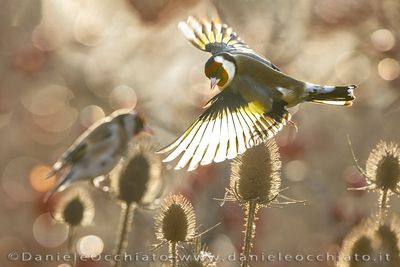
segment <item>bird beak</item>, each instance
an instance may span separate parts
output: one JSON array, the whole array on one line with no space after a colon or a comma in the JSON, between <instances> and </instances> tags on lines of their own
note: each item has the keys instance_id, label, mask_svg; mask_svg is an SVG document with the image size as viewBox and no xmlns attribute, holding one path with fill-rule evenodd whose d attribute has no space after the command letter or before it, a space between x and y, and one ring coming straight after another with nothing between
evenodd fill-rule
<instances>
[{"instance_id":1,"label":"bird beak","mask_svg":"<svg viewBox=\"0 0 400 267\"><path fill-rule=\"evenodd\" d=\"M219 82L221 80L214 77L212 77L211 79L210 77L211 87L212 91Z\"/></svg>"}]
</instances>

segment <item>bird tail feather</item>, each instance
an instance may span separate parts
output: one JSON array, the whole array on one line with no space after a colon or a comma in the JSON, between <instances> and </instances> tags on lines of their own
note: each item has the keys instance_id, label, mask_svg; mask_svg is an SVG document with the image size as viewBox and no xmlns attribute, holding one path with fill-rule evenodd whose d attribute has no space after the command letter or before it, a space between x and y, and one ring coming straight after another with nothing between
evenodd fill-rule
<instances>
[{"instance_id":1,"label":"bird tail feather","mask_svg":"<svg viewBox=\"0 0 400 267\"><path fill-rule=\"evenodd\" d=\"M71 183L71 179L73 172L74 171L71 171L63 177L57 180L56 184L55 184L51 190L47 192L43 200L44 203L46 203L53 195L59 191L62 191L67 185Z\"/></svg>"},{"instance_id":2,"label":"bird tail feather","mask_svg":"<svg viewBox=\"0 0 400 267\"><path fill-rule=\"evenodd\" d=\"M311 102L331 105L346 106L351 106L353 101L355 98L353 91L357 86L355 85L332 86L328 86L312 85L308 84L306 89L307 95L306 100Z\"/></svg>"}]
</instances>

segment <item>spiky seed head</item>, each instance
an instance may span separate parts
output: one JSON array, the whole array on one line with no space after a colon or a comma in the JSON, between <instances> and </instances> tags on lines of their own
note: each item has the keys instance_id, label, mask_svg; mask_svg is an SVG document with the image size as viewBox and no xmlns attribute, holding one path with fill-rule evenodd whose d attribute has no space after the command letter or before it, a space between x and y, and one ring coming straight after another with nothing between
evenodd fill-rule
<instances>
[{"instance_id":1,"label":"spiky seed head","mask_svg":"<svg viewBox=\"0 0 400 267\"><path fill-rule=\"evenodd\" d=\"M379 244L381 255L386 254L390 255L390 266L400 266L400 226L398 217L394 216L391 220L392 222L381 225L377 231L376 235L379 240Z\"/></svg>"},{"instance_id":2,"label":"spiky seed head","mask_svg":"<svg viewBox=\"0 0 400 267\"><path fill-rule=\"evenodd\" d=\"M352 230L344 239L339 261L337 265L339 267L354 267L371 266L372 262L366 262L360 261L361 255L368 255L372 259L378 259L379 255L384 255L388 254L390 257L390 262L380 262L387 264L386 266L391 267L400 266L400 227L398 218L395 216L390 223L380 224L378 220L377 221L378 216L375 216L363 222ZM358 255L358 259L356 259L356 254Z\"/></svg>"},{"instance_id":3,"label":"spiky seed head","mask_svg":"<svg viewBox=\"0 0 400 267\"><path fill-rule=\"evenodd\" d=\"M118 199L126 203L135 203L139 205L146 205L152 203L158 196L162 187L162 161L160 156L155 153L157 147L151 136L143 135L136 138L136 142L128 149L128 155L115 170L114 169L111 175L111 183L112 191L116 192Z\"/></svg>"},{"instance_id":4,"label":"spiky seed head","mask_svg":"<svg viewBox=\"0 0 400 267\"><path fill-rule=\"evenodd\" d=\"M273 139L272 139L265 143L252 148L248 150L243 154L239 156L233 161L231 169L230 187L230 191L239 202L247 202L254 199L259 205L266 205L275 199L279 193L281 182L281 164L277 145Z\"/></svg>"},{"instance_id":5,"label":"spiky seed head","mask_svg":"<svg viewBox=\"0 0 400 267\"><path fill-rule=\"evenodd\" d=\"M361 257L363 255L367 255L372 256L373 251L374 233L377 229L379 225L375 217L371 217L371 218L363 222L359 225L352 229L351 232L347 235L343 241L342 249L340 253L340 257L337 266L340 267L361 267L364 265L360 265L360 262L356 260L356 255L360 255L357 257Z\"/></svg>"},{"instance_id":6,"label":"spiky seed head","mask_svg":"<svg viewBox=\"0 0 400 267\"><path fill-rule=\"evenodd\" d=\"M65 192L62 196L56 207L55 214L55 219L63 223L65 223L73 227L78 226L86 226L91 224L93 220L94 216L94 204L88 193L82 189L74 188Z\"/></svg>"},{"instance_id":7,"label":"spiky seed head","mask_svg":"<svg viewBox=\"0 0 400 267\"><path fill-rule=\"evenodd\" d=\"M400 172L400 149L398 145L392 142L388 143L381 140L376 147L376 148L372 150L367 161L366 168L366 172L368 183L374 185L376 189L385 190L389 190L393 192L399 192Z\"/></svg>"},{"instance_id":8,"label":"spiky seed head","mask_svg":"<svg viewBox=\"0 0 400 267\"><path fill-rule=\"evenodd\" d=\"M195 237L195 228L196 226L194 209L190 202L181 195L177 194L178 195L171 195L165 198L162 203L158 214L156 217L155 230L156 228L156 236L158 240L174 243L181 242L185 242L189 241Z\"/></svg>"}]
</instances>

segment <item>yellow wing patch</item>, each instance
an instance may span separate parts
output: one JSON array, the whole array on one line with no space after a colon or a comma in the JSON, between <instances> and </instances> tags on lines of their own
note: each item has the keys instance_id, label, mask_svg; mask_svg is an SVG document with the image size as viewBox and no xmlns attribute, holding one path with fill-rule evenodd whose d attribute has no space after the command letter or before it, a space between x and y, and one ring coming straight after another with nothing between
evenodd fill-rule
<instances>
[{"instance_id":1,"label":"yellow wing patch","mask_svg":"<svg viewBox=\"0 0 400 267\"><path fill-rule=\"evenodd\" d=\"M188 167L189 172L195 169L200 165L207 165L213 162L221 162L225 160L234 158L238 155L272 137L281 130L286 122L287 117L276 114L271 114L261 102L257 101L247 103L238 95L228 92L222 92L213 98L207 110L175 141L165 148L159 151L159 153L171 152L164 160L165 163L180 158L174 169L180 169Z\"/></svg>"}]
</instances>

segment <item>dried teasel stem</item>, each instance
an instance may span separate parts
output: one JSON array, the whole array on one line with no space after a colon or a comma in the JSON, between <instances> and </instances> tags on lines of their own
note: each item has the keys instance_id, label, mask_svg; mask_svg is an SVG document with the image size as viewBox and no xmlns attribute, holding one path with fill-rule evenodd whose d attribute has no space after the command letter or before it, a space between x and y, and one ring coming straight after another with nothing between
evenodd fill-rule
<instances>
[{"instance_id":1,"label":"dried teasel stem","mask_svg":"<svg viewBox=\"0 0 400 267\"><path fill-rule=\"evenodd\" d=\"M380 205L379 217L380 223L383 223L385 220L386 213L387 211L388 193L388 189L383 189L381 194Z\"/></svg>"},{"instance_id":2,"label":"dried teasel stem","mask_svg":"<svg viewBox=\"0 0 400 267\"><path fill-rule=\"evenodd\" d=\"M170 242L169 245L169 256L171 263L171 267L177 267L178 265L178 257L177 246L177 242Z\"/></svg>"},{"instance_id":3,"label":"dried teasel stem","mask_svg":"<svg viewBox=\"0 0 400 267\"><path fill-rule=\"evenodd\" d=\"M243 267L248 267L249 265L250 255L252 244L252 239L254 238L255 234L255 226L256 214L258 210L258 205L256 201L252 200L247 202L246 209L245 231L245 232L243 248L243 252L244 260L241 265Z\"/></svg>"},{"instance_id":4,"label":"dried teasel stem","mask_svg":"<svg viewBox=\"0 0 400 267\"><path fill-rule=\"evenodd\" d=\"M155 202L162 190L162 164L161 159L158 155L154 153L156 149L156 145L150 136L142 136L137 138L135 143L129 149L126 158L114 169L110 175L111 179L111 192L115 194L115 199L121 206L121 212L120 227L118 232L115 250L115 255L120 255L124 253L128 244L128 235L130 232L134 214L136 208L142 208L151 207ZM121 261L117 262L113 262L113 266L121 266Z\"/></svg>"},{"instance_id":5,"label":"dried teasel stem","mask_svg":"<svg viewBox=\"0 0 400 267\"><path fill-rule=\"evenodd\" d=\"M132 203L123 203L121 207L121 223L118 234L118 239L117 239L115 255L119 255L122 256L122 255L125 251L128 244L127 239L128 234L130 231L135 209L136 208L136 204ZM122 262L123 261L117 261L119 262L114 261L112 266L121 266Z\"/></svg>"},{"instance_id":6,"label":"dried teasel stem","mask_svg":"<svg viewBox=\"0 0 400 267\"><path fill-rule=\"evenodd\" d=\"M68 234L67 249L68 254L73 254L75 252L74 247L75 237L76 227L72 225L70 225Z\"/></svg>"},{"instance_id":7,"label":"dried teasel stem","mask_svg":"<svg viewBox=\"0 0 400 267\"><path fill-rule=\"evenodd\" d=\"M242 252L244 259L241 264L242 267L248 267L250 263L250 253L252 246L252 241L255 235L255 223L257 211L261 207L267 207L276 202L276 199L279 195L281 182L280 175L281 161L280 163L278 148L274 140L270 140L266 143L252 148L245 153L234 160L232 164L230 186L228 193L224 200L236 201L245 209L245 222L244 241Z\"/></svg>"},{"instance_id":8,"label":"dried teasel stem","mask_svg":"<svg viewBox=\"0 0 400 267\"><path fill-rule=\"evenodd\" d=\"M75 253L74 244L75 246L75 236L77 228L77 227L73 225L70 225L69 228L67 244L67 252L70 256L71 255L74 253ZM76 261L72 261L72 267L74 267L78 264L77 263Z\"/></svg>"}]
</instances>

